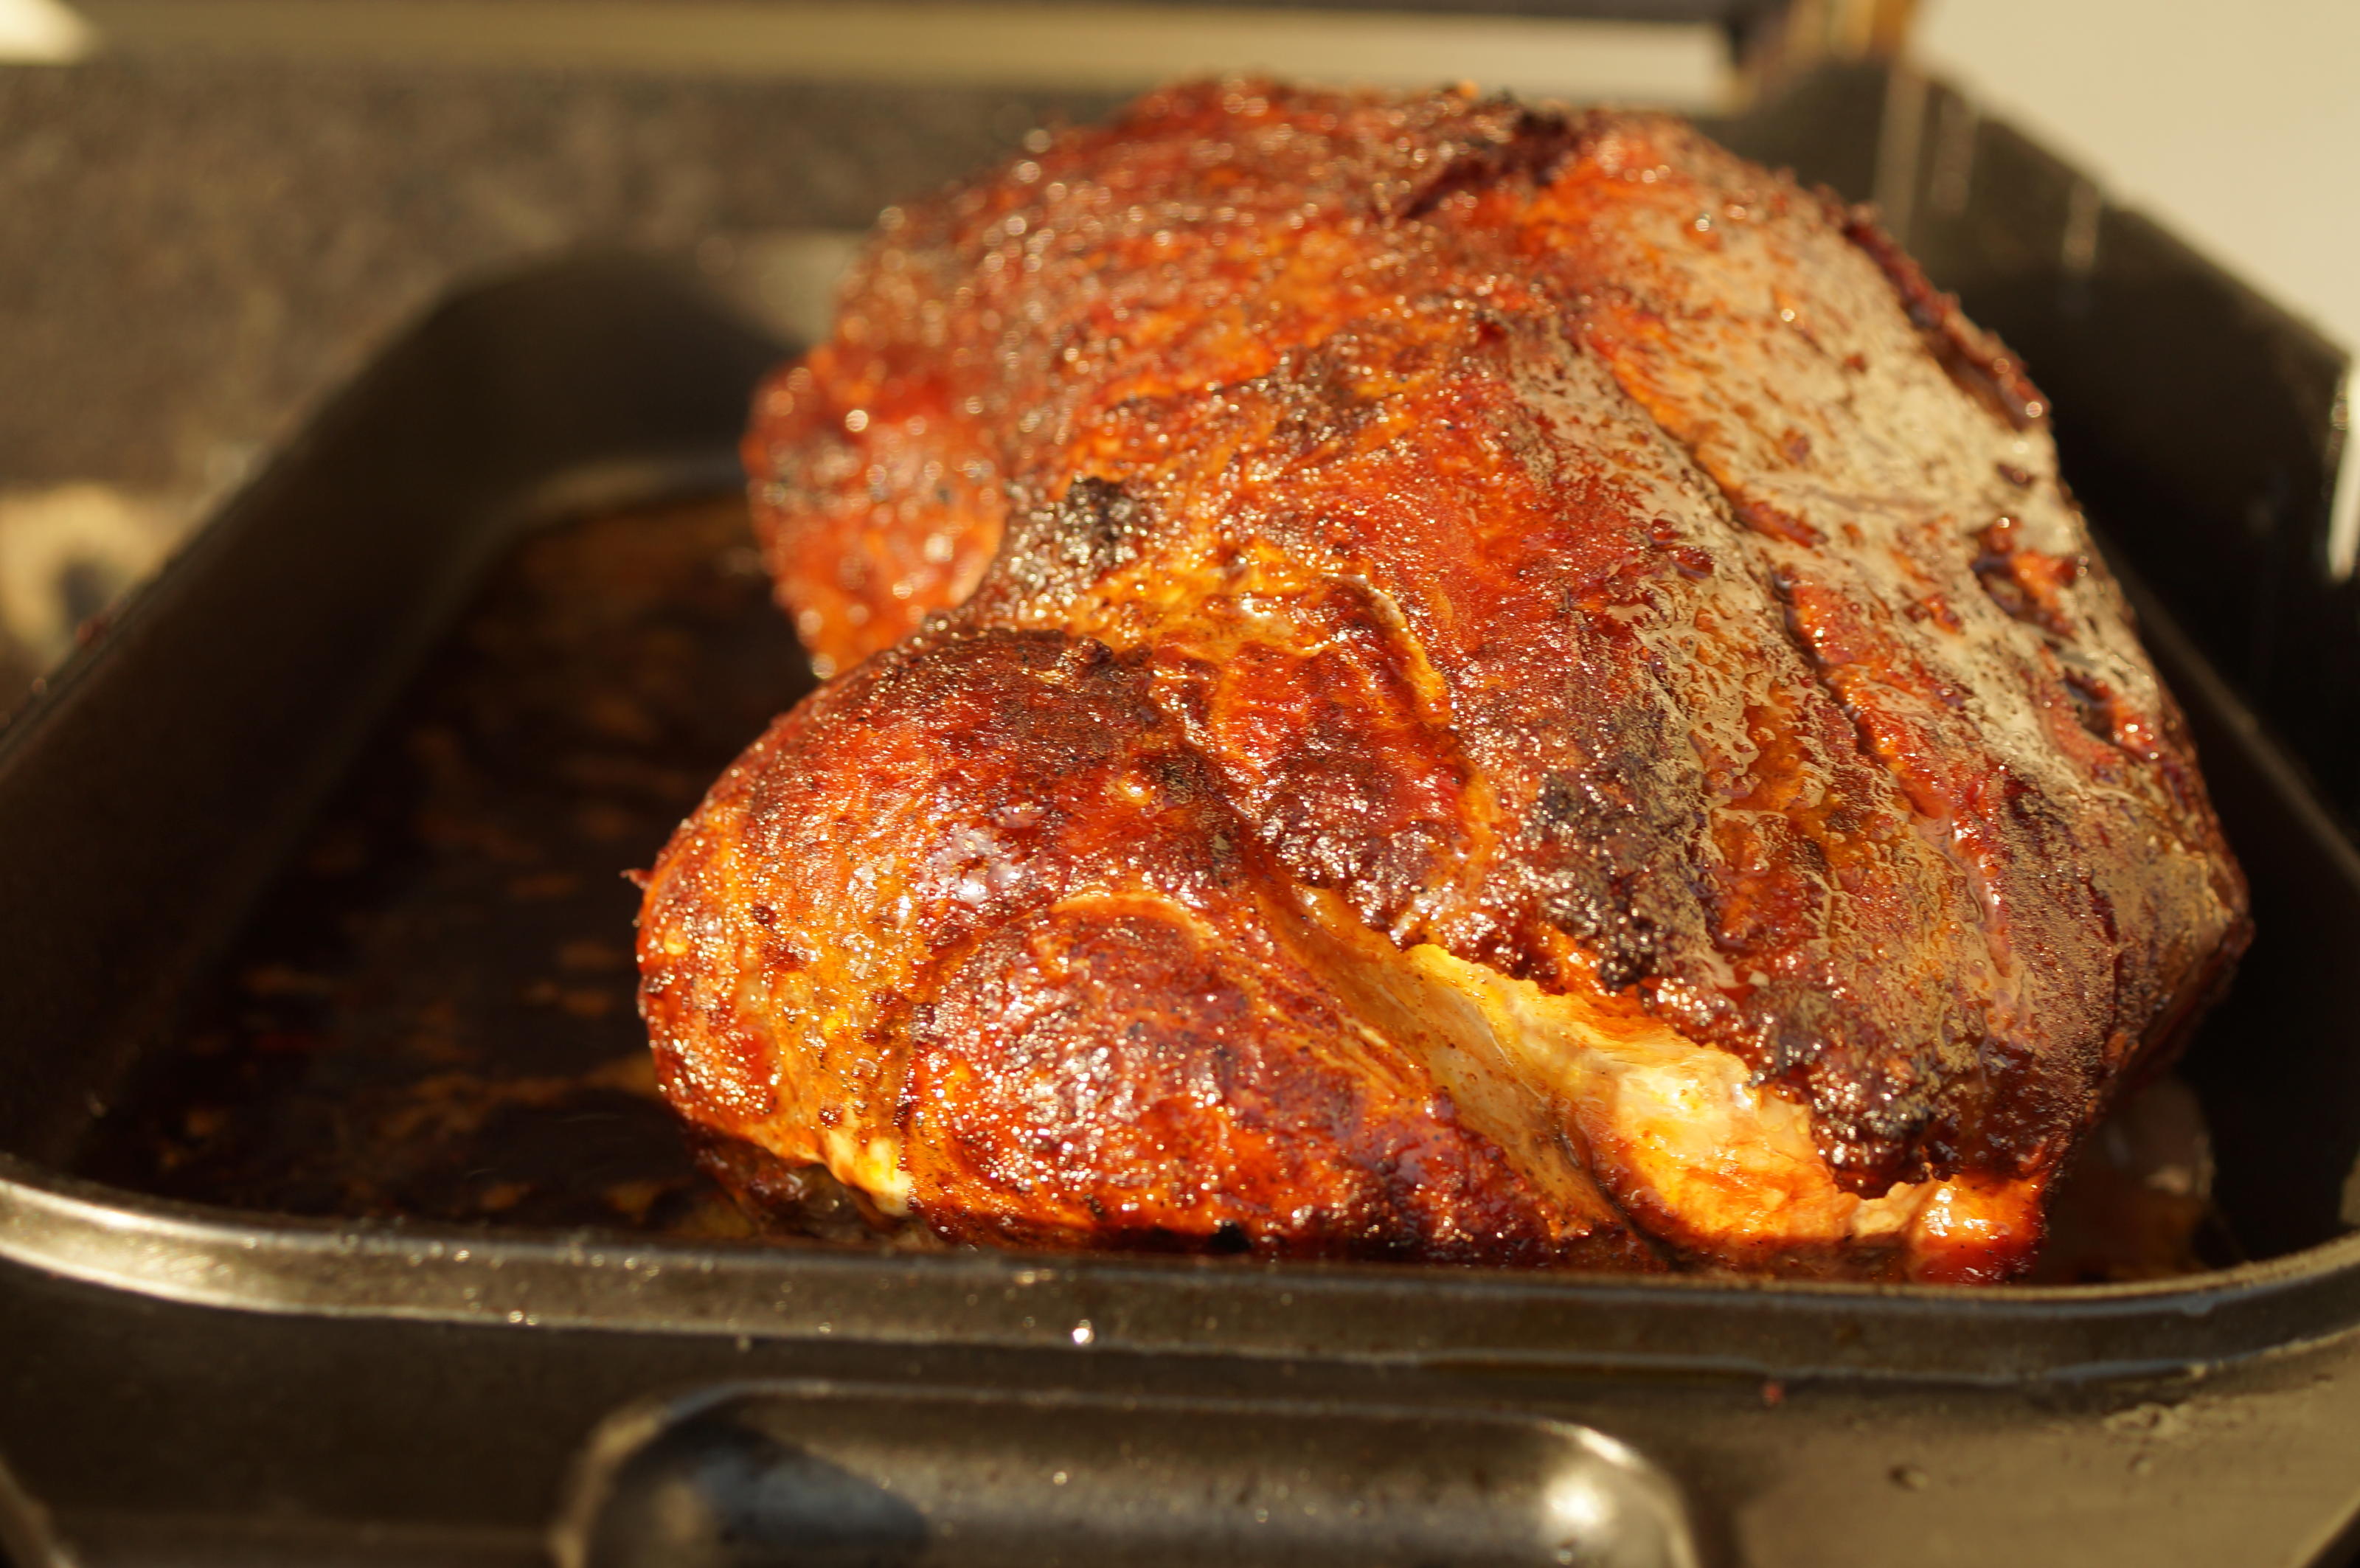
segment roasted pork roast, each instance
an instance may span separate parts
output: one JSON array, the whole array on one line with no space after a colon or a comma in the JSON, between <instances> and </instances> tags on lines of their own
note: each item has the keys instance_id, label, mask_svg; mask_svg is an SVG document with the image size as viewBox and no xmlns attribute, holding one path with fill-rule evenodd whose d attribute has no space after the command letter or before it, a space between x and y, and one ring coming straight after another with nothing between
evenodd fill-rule
<instances>
[{"instance_id":1,"label":"roasted pork roast","mask_svg":"<svg viewBox=\"0 0 2360 1568\"><path fill-rule=\"evenodd\" d=\"M642 1003L667 1095L756 1207L820 1165L871 1208L960 1241L1626 1269L1688 1267L1941 1280L2005 1279L2030 1262L2049 1180L2122 1084L2167 1052L2223 981L2247 931L2244 885L2206 799L2184 728L2059 476L2041 394L1862 214L1729 155L1676 117L1534 108L1470 93L1345 94L1231 82L1172 89L883 222L846 291L834 336L761 390L746 449L770 566L825 683L728 770L653 870L641 926Z\"/></svg>"}]
</instances>

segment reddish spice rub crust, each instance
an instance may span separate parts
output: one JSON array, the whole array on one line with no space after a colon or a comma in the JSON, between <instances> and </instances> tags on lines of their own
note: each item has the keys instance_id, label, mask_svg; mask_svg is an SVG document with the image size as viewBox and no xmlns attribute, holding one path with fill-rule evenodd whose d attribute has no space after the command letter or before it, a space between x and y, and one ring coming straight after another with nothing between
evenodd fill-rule
<instances>
[{"instance_id":1,"label":"reddish spice rub crust","mask_svg":"<svg viewBox=\"0 0 2360 1568\"><path fill-rule=\"evenodd\" d=\"M2185 734L2060 482L2038 392L1871 225L1658 116L1541 112L1452 94L1393 99L1234 85L1180 88L885 224L847 293L835 338L765 389L746 448L771 565L807 645L842 676L749 751L663 856L642 923L643 1004L673 1101L699 1124L836 1174L957 1237L1627 1266L1652 1261L1939 1278L2002 1277L2029 1261L2045 1184L2124 1076L2216 992L2245 936L2244 887L2206 803Z\"/></svg>"},{"instance_id":2,"label":"reddish spice rub crust","mask_svg":"<svg viewBox=\"0 0 2360 1568\"><path fill-rule=\"evenodd\" d=\"M1286 878L1229 806L1217 774L1151 699L1144 672L1091 642L995 630L938 642L922 640L873 660L784 718L722 782L664 863L669 906L720 915L694 964L658 966L650 983L657 1011L697 1019L696 1048L666 1058L668 1091L701 1122L785 1122L815 1130L880 1129L896 1142L905 1201L950 1235L1137 1246L1249 1245L1264 1251L1609 1264L1646 1258L1569 1162L1550 1193L1466 1122L1416 1051L1366 1031L1329 978L1328 941L1285 900Z\"/></svg>"}]
</instances>

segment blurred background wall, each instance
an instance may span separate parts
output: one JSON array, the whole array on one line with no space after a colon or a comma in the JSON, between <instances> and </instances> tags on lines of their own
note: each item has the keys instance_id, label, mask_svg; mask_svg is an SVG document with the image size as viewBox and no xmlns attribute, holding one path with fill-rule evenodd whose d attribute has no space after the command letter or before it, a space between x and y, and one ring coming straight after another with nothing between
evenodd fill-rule
<instances>
[{"instance_id":1,"label":"blurred background wall","mask_svg":"<svg viewBox=\"0 0 2360 1568\"><path fill-rule=\"evenodd\" d=\"M2355 0L2244 0L2234 5L2194 0L1926 0L1915 31L1918 57L2104 181L2119 198L2142 206L2349 345L2360 344L2360 22Z\"/></svg>"}]
</instances>

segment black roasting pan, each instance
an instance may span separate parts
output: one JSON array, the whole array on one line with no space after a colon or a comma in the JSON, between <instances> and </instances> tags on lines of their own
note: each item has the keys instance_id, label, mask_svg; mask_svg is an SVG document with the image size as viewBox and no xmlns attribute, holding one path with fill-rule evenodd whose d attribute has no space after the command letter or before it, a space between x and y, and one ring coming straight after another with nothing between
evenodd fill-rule
<instances>
[{"instance_id":1,"label":"black roasting pan","mask_svg":"<svg viewBox=\"0 0 2360 1568\"><path fill-rule=\"evenodd\" d=\"M497 558L543 523L727 488L748 387L783 347L670 271L630 258L577 258L459 291L348 389L0 734L0 1550L16 1563L2296 1563L2342 1562L2360 1494L2360 1017L2344 983L2360 963L2360 859L2339 815L2360 804L2345 713L2360 653L2350 586L2330 570L2327 509L2340 442L2344 356L1953 93L1907 73L1844 69L1714 128L1743 150L1882 203L1932 272L2024 353L2058 403L2068 473L2140 598L2150 642L2191 712L2228 829L2254 881L2259 938L2235 990L2185 1059L2217 1154L2218 1267L2147 1281L1969 1290L913 1251L852 1243L782 1245L601 1226L290 1214L183 1201L126 1187L102 1151L329 801L381 754L381 729Z\"/></svg>"}]
</instances>

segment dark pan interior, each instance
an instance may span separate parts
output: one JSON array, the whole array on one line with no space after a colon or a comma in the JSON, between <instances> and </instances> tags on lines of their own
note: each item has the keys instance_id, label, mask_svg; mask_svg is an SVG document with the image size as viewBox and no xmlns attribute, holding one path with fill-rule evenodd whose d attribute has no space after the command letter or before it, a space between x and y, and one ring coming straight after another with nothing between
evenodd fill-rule
<instances>
[{"instance_id":1,"label":"dark pan interior","mask_svg":"<svg viewBox=\"0 0 2360 1568\"><path fill-rule=\"evenodd\" d=\"M748 565L727 505L617 508L722 484L749 384L780 347L659 270L587 260L461 296L360 383L0 740L0 941L18 959L0 993L0 1060L21 1091L0 1102L0 1149L132 1188L269 1211L727 1233L735 1222L696 1185L648 1093L628 1002L627 868L641 863L712 774L806 678ZM2099 263L2059 277L2059 240L2013 260L2004 243L2038 231L2018 208L2070 171L2025 166L1971 199L1908 233L2059 394L2069 474L2126 571L2155 585L2149 638L2190 709L2230 833L2254 882L2260 936L2233 997L2209 1020L2185 1062L2214 1132L2227 1255L2274 1256L2343 1234L2345 1181L2360 1145L2360 1057L2339 960L2360 942L2360 861L2305 780L2335 758L2278 750L2244 694L2287 690L2284 653L2262 630L2322 637L2323 587L2297 569L2324 549L2322 471L2338 356L2129 217L2055 202L2057 225L2100 224ZM1861 159L1863 124L1891 131L1896 97L1881 77L1838 77L1723 134L1743 149L1865 191L1887 177ZM2149 339L2169 331L2191 363L2268 401L2269 440L2254 437L2252 409L2157 449L2147 408ZM1936 154L1949 101L1936 93L1903 103ZM2006 169L2008 132L1976 121L1978 169ZM531 539L495 571L490 565L535 521L590 519Z\"/></svg>"},{"instance_id":2,"label":"dark pan interior","mask_svg":"<svg viewBox=\"0 0 2360 1568\"><path fill-rule=\"evenodd\" d=\"M781 349L657 267L631 260L590 258L463 291L355 382L0 735L0 934L13 958L0 984L0 1050L20 1091L0 1097L0 1148L38 1166L63 1167L152 1047L171 1036L340 776L503 546L535 521L610 497L657 494L694 475L708 491L729 483L729 443L753 380Z\"/></svg>"},{"instance_id":3,"label":"dark pan interior","mask_svg":"<svg viewBox=\"0 0 2360 1568\"><path fill-rule=\"evenodd\" d=\"M623 872L649 865L665 836L749 738L813 684L793 634L770 601L740 498L727 496L602 511L538 531L511 549L373 735L225 958L78 1156L81 1175L166 1197L281 1213L565 1226L606 1225L690 1235L744 1234L734 1209L696 1174L679 1128L655 1097L653 1069L633 1004L632 924L639 894Z\"/></svg>"}]
</instances>

